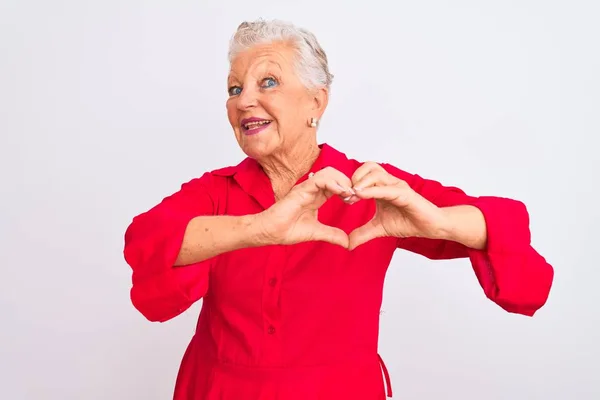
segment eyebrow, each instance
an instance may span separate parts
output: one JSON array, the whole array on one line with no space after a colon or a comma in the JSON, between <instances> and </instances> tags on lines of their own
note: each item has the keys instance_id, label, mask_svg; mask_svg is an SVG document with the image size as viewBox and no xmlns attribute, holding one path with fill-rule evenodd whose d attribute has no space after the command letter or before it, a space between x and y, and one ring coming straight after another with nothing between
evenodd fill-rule
<instances>
[{"instance_id":1,"label":"eyebrow","mask_svg":"<svg viewBox=\"0 0 600 400\"><path fill-rule=\"evenodd\" d=\"M266 64L272 64L276 66L281 71L283 70L281 66L278 62L270 60L266 62L268 63Z\"/></svg>"},{"instance_id":2,"label":"eyebrow","mask_svg":"<svg viewBox=\"0 0 600 400\"><path fill-rule=\"evenodd\" d=\"M229 74L231 75L228 75L227 80L227 85L231 85L233 83L231 82L238 79L233 75Z\"/></svg>"},{"instance_id":3,"label":"eyebrow","mask_svg":"<svg viewBox=\"0 0 600 400\"><path fill-rule=\"evenodd\" d=\"M280 64L276 61L270 60L266 60L258 63L257 66L260 66L264 64L276 66L279 70L280 72L284 71ZM230 72L227 79L227 84L230 85L232 84L232 81L239 81L239 80L234 72L230 71Z\"/></svg>"}]
</instances>

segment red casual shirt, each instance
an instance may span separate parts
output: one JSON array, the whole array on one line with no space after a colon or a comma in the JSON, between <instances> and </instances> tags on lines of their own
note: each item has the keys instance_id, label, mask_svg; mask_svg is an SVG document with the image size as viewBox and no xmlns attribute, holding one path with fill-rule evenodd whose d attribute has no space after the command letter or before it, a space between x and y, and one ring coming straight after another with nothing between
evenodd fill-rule
<instances>
[{"instance_id":1,"label":"red casual shirt","mask_svg":"<svg viewBox=\"0 0 600 400\"><path fill-rule=\"evenodd\" d=\"M247 158L238 165L213 171L182 185L181 189L150 210L134 218L125 235L124 257L133 270L131 297L133 305L150 321L166 321L178 315L202 298L203 302L196 331L184 356L175 387L174 399L230 400L261 399L309 400L316 399L376 400L391 396L389 377L378 353L379 317L385 273L396 249L405 249L432 259L468 258L486 296L507 311L530 316L546 302L553 279L553 268L531 247L528 214L523 203L510 199L495 197L470 197L460 190L400 170L388 164L382 164L387 171L406 182L417 192L439 206L471 204L483 212L489 230L486 250L473 250L454 242L417 238L378 238L350 251L325 242L310 242L289 246L275 245L237 250L188 266L174 267L187 224L193 217L203 215L243 215L261 212L275 203L269 179L255 160ZM362 201L350 206L333 196L319 211L319 221L349 232L371 219L375 209L373 200ZM330 165L350 177L362 163L351 159L324 143L311 172Z\"/></svg>"}]
</instances>

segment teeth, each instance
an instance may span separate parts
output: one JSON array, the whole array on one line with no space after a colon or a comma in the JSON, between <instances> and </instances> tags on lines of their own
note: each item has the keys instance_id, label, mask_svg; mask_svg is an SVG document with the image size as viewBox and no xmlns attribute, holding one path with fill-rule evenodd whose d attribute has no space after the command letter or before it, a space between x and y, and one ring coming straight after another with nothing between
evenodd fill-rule
<instances>
[{"instance_id":1,"label":"teeth","mask_svg":"<svg viewBox=\"0 0 600 400\"><path fill-rule=\"evenodd\" d=\"M268 120L263 120L261 121L257 121L248 123L244 125L244 128L249 129L253 129L259 126L270 123L272 121Z\"/></svg>"}]
</instances>

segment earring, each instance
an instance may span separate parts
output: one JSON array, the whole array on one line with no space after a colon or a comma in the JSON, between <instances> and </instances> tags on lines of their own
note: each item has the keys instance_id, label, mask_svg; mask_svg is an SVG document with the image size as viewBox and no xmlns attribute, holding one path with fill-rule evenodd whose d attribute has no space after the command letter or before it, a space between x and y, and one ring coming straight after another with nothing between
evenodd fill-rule
<instances>
[{"instance_id":1,"label":"earring","mask_svg":"<svg viewBox=\"0 0 600 400\"><path fill-rule=\"evenodd\" d=\"M314 128L317 127L317 122L319 121L315 118L311 118L309 124L309 126Z\"/></svg>"}]
</instances>

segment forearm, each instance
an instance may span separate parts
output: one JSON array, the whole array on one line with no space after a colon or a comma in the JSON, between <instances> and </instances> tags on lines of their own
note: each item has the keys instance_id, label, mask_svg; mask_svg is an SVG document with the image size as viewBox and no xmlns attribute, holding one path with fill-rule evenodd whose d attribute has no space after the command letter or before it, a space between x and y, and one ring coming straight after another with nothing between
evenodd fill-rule
<instances>
[{"instance_id":1,"label":"forearm","mask_svg":"<svg viewBox=\"0 0 600 400\"><path fill-rule=\"evenodd\" d=\"M239 249L267 245L259 231L255 215L248 215L244 216L201 216L193 218L188 224L179 254L174 266L188 265L206 260L221 254Z\"/></svg>"},{"instance_id":2,"label":"forearm","mask_svg":"<svg viewBox=\"0 0 600 400\"><path fill-rule=\"evenodd\" d=\"M443 215L442 239L454 241L473 249L481 250L486 248L487 242L487 228L485 219L482 212L476 207L468 205L458 205L460 206L445 207L441 208Z\"/></svg>"}]
</instances>

